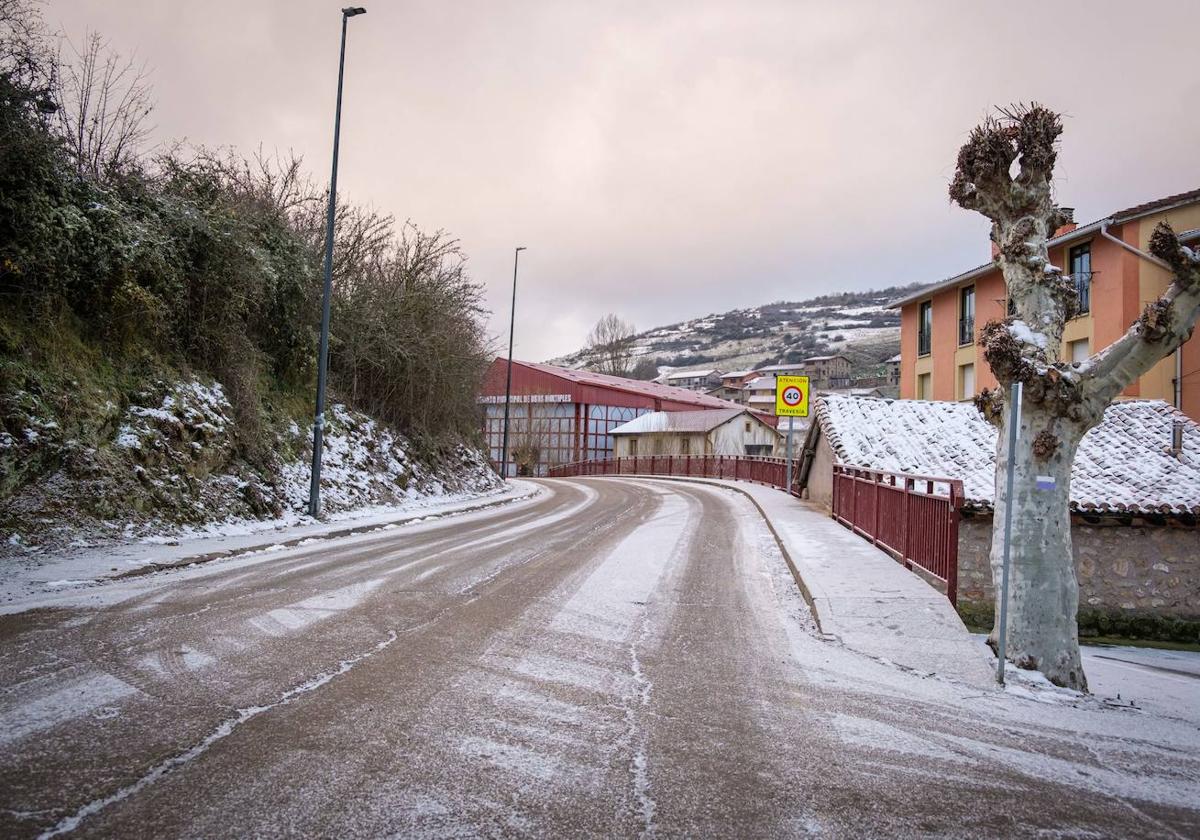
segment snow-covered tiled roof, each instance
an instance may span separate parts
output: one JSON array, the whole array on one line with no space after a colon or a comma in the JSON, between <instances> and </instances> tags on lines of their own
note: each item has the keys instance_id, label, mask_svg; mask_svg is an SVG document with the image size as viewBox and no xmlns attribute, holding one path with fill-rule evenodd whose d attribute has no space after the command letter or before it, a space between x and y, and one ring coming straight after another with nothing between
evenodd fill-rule
<instances>
[{"instance_id":1,"label":"snow-covered tiled roof","mask_svg":"<svg viewBox=\"0 0 1200 840\"><path fill-rule=\"evenodd\" d=\"M666 377L667 380L701 377L709 377L720 373L720 370L710 369L711 370L689 371L676 371L669 373Z\"/></svg>"},{"instance_id":2,"label":"snow-covered tiled roof","mask_svg":"<svg viewBox=\"0 0 1200 840\"><path fill-rule=\"evenodd\" d=\"M613 435L669 432L672 433L707 432L742 414L754 416L744 409L718 409L714 410L668 412L649 412L612 429L609 433Z\"/></svg>"},{"instance_id":3,"label":"snow-covered tiled roof","mask_svg":"<svg viewBox=\"0 0 1200 840\"><path fill-rule=\"evenodd\" d=\"M971 403L896 400L828 394L817 399L814 410L838 462L874 469L962 480L967 505L990 508L994 500L996 429L985 421ZM1082 510L1145 512L1200 512L1200 426L1162 400L1129 400L1110 405L1101 423L1086 434L1081 443L1072 469L1071 507ZM1169 454L1173 421L1184 422L1183 449L1179 457Z\"/></svg>"}]
</instances>

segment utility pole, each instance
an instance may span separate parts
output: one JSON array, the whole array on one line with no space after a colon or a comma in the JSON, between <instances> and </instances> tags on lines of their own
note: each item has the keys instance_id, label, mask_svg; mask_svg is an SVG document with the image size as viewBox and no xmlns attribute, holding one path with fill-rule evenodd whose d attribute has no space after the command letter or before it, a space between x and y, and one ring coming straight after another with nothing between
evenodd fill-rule
<instances>
[{"instance_id":1,"label":"utility pole","mask_svg":"<svg viewBox=\"0 0 1200 840\"><path fill-rule=\"evenodd\" d=\"M786 441L785 446L786 472L786 477L785 484L787 493L791 494L792 490L792 477L793 473L792 454L792 440L794 428L794 417L789 415Z\"/></svg>"},{"instance_id":2,"label":"utility pole","mask_svg":"<svg viewBox=\"0 0 1200 840\"><path fill-rule=\"evenodd\" d=\"M324 415L332 288L332 263L341 115L347 23L350 17L365 14L365 8L357 7L342 8L342 20L330 190L329 197L324 262L324 279L318 363L316 405L313 432L313 452L309 507L309 514L315 518L320 512L320 477L323 442Z\"/></svg>"},{"instance_id":3,"label":"utility pole","mask_svg":"<svg viewBox=\"0 0 1200 840\"><path fill-rule=\"evenodd\" d=\"M1008 440L1006 474L1006 505L1004 527L1004 545L1002 565L1002 577L1000 597L1000 609L997 648L998 655L997 678L999 685L1005 685L1007 615L1011 554L1012 523L1014 499L1015 448L1018 438L1022 384L1017 381L1011 384L1009 397Z\"/></svg>"},{"instance_id":4,"label":"utility pole","mask_svg":"<svg viewBox=\"0 0 1200 840\"><path fill-rule=\"evenodd\" d=\"M514 253L513 288L510 318L510 336L507 368L506 373L506 388L503 427L502 454L500 468L502 477L508 478L508 453L510 409L513 350L513 343L515 327L515 307L519 253L526 250L525 246L517 246Z\"/></svg>"}]
</instances>

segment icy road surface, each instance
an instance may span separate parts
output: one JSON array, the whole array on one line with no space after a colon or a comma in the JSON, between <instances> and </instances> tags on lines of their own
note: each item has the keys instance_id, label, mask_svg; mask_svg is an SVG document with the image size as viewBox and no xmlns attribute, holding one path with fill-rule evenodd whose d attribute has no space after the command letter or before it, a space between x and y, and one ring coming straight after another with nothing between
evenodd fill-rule
<instances>
[{"instance_id":1,"label":"icy road surface","mask_svg":"<svg viewBox=\"0 0 1200 840\"><path fill-rule=\"evenodd\" d=\"M1200 735L1195 722L1081 697L973 690L951 679L911 674L819 638L769 531L747 499L729 490L679 483L606 479L546 482L547 493L505 507L90 588L60 606L0 617L0 836L217 837L340 836L1033 836L1193 837L1200 835Z\"/></svg>"}]
</instances>

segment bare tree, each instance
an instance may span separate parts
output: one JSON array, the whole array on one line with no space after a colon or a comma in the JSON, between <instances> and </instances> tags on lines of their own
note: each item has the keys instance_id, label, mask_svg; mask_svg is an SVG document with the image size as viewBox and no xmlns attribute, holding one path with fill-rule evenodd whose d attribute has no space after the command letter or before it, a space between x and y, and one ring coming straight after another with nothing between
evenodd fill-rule
<instances>
[{"instance_id":1,"label":"bare tree","mask_svg":"<svg viewBox=\"0 0 1200 840\"><path fill-rule=\"evenodd\" d=\"M104 180L125 171L135 160L150 131L146 121L153 108L152 96L145 65L138 65L133 58L126 59L118 53L96 32L87 32L81 49L70 45L74 58L65 62L60 49L59 62L60 82L56 90L56 99L58 127L75 162L78 176Z\"/></svg>"},{"instance_id":2,"label":"bare tree","mask_svg":"<svg viewBox=\"0 0 1200 840\"><path fill-rule=\"evenodd\" d=\"M659 369L657 363L651 358L645 355L641 355L633 366L629 374L630 378L646 381L654 380L659 374Z\"/></svg>"},{"instance_id":3,"label":"bare tree","mask_svg":"<svg viewBox=\"0 0 1200 840\"><path fill-rule=\"evenodd\" d=\"M1150 241L1150 253L1174 274L1170 286L1116 342L1080 364L1060 362L1063 327L1079 306L1075 284L1049 261L1047 241L1071 216L1053 201L1051 183L1062 126L1059 115L1037 104L1003 110L973 130L959 154L949 197L962 207L980 212L992 221L991 236L1014 309L1012 317L988 323L980 333L984 354L1001 387L980 393L976 404L989 420L1001 427L996 460L996 502L991 557L994 580L1000 580L1005 510L1014 505L1008 657L1017 666L1042 670L1055 684L1086 690L1077 637L1078 587L1073 564L1069 508L1071 467L1082 436L1101 421L1105 409L1118 394L1190 337L1200 310L1200 255L1181 245L1168 224L1159 223ZM1014 452L1008 452L1004 404L1014 382L1023 384L1018 439ZM1013 457L1016 475L1012 500L1005 495L1005 466Z\"/></svg>"},{"instance_id":4,"label":"bare tree","mask_svg":"<svg viewBox=\"0 0 1200 840\"><path fill-rule=\"evenodd\" d=\"M608 313L599 320L588 335L586 347L592 368L597 372L617 376L629 376L632 371L632 354L636 329L632 324L624 321L613 313Z\"/></svg>"},{"instance_id":5,"label":"bare tree","mask_svg":"<svg viewBox=\"0 0 1200 840\"><path fill-rule=\"evenodd\" d=\"M548 463L552 452L551 443L550 422L543 412L547 404L540 402L533 394L521 394L513 397L512 402L513 411L510 421L510 455L520 476L537 476L539 464Z\"/></svg>"},{"instance_id":6,"label":"bare tree","mask_svg":"<svg viewBox=\"0 0 1200 840\"><path fill-rule=\"evenodd\" d=\"M36 111L42 114L53 113L54 107L50 92L54 85L54 56L46 51L47 32L41 15L40 4L32 0L0 0L0 77L6 84L6 96L13 96L18 91L24 91Z\"/></svg>"}]
</instances>

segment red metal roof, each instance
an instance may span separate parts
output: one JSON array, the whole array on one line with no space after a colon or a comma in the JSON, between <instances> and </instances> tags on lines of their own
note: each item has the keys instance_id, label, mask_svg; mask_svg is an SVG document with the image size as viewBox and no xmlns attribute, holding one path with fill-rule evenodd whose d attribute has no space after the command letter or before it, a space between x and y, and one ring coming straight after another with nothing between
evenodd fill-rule
<instances>
[{"instance_id":1,"label":"red metal roof","mask_svg":"<svg viewBox=\"0 0 1200 840\"><path fill-rule=\"evenodd\" d=\"M575 402L651 408L655 410L676 411L681 410L746 408L736 403L686 389L653 382L637 380L537 363L514 360L512 394L517 395L544 394L567 394ZM503 396L505 391L506 359L496 357L485 375L481 391L482 396Z\"/></svg>"}]
</instances>

